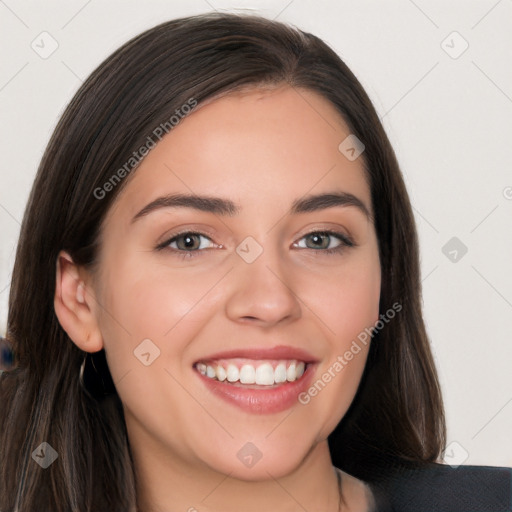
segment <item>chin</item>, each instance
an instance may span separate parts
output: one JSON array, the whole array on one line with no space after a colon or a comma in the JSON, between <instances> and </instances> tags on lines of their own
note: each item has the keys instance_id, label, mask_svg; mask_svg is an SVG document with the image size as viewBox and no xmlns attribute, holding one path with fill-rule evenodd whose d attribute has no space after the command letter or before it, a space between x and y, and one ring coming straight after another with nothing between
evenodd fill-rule
<instances>
[{"instance_id":1,"label":"chin","mask_svg":"<svg viewBox=\"0 0 512 512\"><path fill-rule=\"evenodd\" d=\"M204 462L214 471L228 475L232 478L248 481L259 481L271 478L281 478L295 471L314 448L314 443L306 444L306 436L301 437L301 443L297 443L297 438L283 440L277 437L273 442L265 439L245 442L230 440L230 446L223 445L208 454L208 460L203 457Z\"/></svg>"}]
</instances>

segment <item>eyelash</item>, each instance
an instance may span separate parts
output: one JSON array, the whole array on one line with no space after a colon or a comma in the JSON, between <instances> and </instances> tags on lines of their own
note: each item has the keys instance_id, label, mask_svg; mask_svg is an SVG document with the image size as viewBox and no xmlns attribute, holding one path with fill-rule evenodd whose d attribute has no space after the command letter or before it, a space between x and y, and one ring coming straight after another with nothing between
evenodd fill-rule
<instances>
[{"instance_id":1,"label":"eyelash","mask_svg":"<svg viewBox=\"0 0 512 512\"><path fill-rule=\"evenodd\" d=\"M332 236L338 238L341 243L336 247L329 249L317 249L305 248L313 251L329 255L334 255L342 253L348 247L353 247L356 245L350 238L343 234L332 230L320 230L316 231L313 231L302 236L300 240L301 240L312 235L323 235ZM156 250L168 250L174 252L179 257L183 259L189 259L198 256L198 253L204 252L204 249L200 250L196 249L192 251L188 251L180 249L169 248L168 245L185 235L202 236L211 240L211 238L204 233L193 231L185 231L175 235L156 247Z\"/></svg>"}]
</instances>

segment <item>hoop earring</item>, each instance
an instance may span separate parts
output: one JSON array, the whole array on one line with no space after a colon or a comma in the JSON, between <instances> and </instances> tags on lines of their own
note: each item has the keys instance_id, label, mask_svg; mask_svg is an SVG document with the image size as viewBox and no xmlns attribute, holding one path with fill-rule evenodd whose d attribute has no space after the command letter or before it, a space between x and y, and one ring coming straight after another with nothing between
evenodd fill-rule
<instances>
[{"instance_id":1,"label":"hoop earring","mask_svg":"<svg viewBox=\"0 0 512 512\"><path fill-rule=\"evenodd\" d=\"M116 393L116 389L109 371L104 350L94 353L86 353L85 357L80 366L79 375L79 385L85 393L89 395L92 399L99 401L112 394Z\"/></svg>"},{"instance_id":2,"label":"hoop earring","mask_svg":"<svg viewBox=\"0 0 512 512\"><path fill-rule=\"evenodd\" d=\"M79 375L79 385L83 392L88 395L91 399L95 400L96 399L90 392L87 388L87 387L84 380L85 368L89 354L87 352L80 366Z\"/></svg>"},{"instance_id":3,"label":"hoop earring","mask_svg":"<svg viewBox=\"0 0 512 512\"><path fill-rule=\"evenodd\" d=\"M84 380L83 379L85 367L86 360L87 358L87 354L86 354L80 366L79 375L79 384L81 388L85 390Z\"/></svg>"}]
</instances>

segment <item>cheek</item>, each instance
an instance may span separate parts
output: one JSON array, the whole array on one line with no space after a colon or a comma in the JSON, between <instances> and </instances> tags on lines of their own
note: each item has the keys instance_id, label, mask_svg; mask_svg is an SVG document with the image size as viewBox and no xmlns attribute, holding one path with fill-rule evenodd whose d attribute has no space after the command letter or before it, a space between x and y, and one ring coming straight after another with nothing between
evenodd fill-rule
<instances>
[{"instance_id":1,"label":"cheek","mask_svg":"<svg viewBox=\"0 0 512 512\"><path fill-rule=\"evenodd\" d=\"M345 265L333 269L329 279L323 279L323 287L313 286L312 282L303 283L303 289L308 299L307 303L313 312L317 313L326 339L329 343L329 353L319 368L315 380L305 394L299 398L300 403L309 408L311 417L323 418L323 423L319 430L319 440L327 437L347 411L357 391L366 362L371 341L371 329L378 320L381 282L379 261L374 252L369 252L363 257L356 257Z\"/></svg>"},{"instance_id":2,"label":"cheek","mask_svg":"<svg viewBox=\"0 0 512 512\"><path fill-rule=\"evenodd\" d=\"M105 306L111 314L106 320L107 325L114 320L128 331L132 337L155 337L160 338L171 329L176 322L190 311L205 293L208 277L201 280L190 278L187 273L169 269L164 265L153 264L149 265L143 258L135 258L110 266L111 270L108 275L104 298Z\"/></svg>"},{"instance_id":3,"label":"cheek","mask_svg":"<svg viewBox=\"0 0 512 512\"><path fill-rule=\"evenodd\" d=\"M202 298L215 281L212 276L196 280L183 272L171 271L164 266L144 265L140 262L127 260L114 266L106 278L102 300L100 328L103 336L109 369L122 402L134 417L143 418L156 437L161 419L166 418L167 425L172 424L166 416L169 410L182 410L187 403L190 408L190 398L180 383L184 382L192 369L180 365L188 345L202 326L196 314L204 315L204 306L210 303Z\"/></svg>"},{"instance_id":4,"label":"cheek","mask_svg":"<svg viewBox=\"0 0 512 512\"><path fill-rule=\"evenodd\" d=\"M338 350L342 350L354 338L367 327L373 326L379 317L379 307L381 286L380 267L378 256L373 250L364 253L355 254L342 265L331 269L320 279L309 279L302 284L307 304L318 316L325 328L326 336Z\"/></svg>"},{"instance_id":5,"label":"cheek","mask_svg":"<svg viewBox=\"0 0 512 512\"><path fill-rule=\"evenodd\" d=\"M333 324L333 329L342 347L349 338L354 338L367 327L373 326L378 319L380 295L380 279L371 272L366 272L354 277L350 276L337 286L333 285L330 295L330 307L325 308L331 315L330 320Z\"/></svg>"},{"instance_id":6,"label":"cheek","mask_svg":"<svg viewBox=\"0 0 512 512\"><path fill-rule=\"evenodd\" d=\"M113 377L121 377L129 370L138 368L140 364L136 357L142 342L146 343L158 357L157 363L179 359L189 340L193 339L195 333L201 326L197 319L197 314L207 315L209 310L207 293L218 280L218 276L212 273L198 277L186 272L168 268L164 265L149 265L134 258L111 265L103 287L104 293L100 300L100 327L104 340L110 368ZM154 347L146 341L150 339Z\"/></svg>"}]
</instances>

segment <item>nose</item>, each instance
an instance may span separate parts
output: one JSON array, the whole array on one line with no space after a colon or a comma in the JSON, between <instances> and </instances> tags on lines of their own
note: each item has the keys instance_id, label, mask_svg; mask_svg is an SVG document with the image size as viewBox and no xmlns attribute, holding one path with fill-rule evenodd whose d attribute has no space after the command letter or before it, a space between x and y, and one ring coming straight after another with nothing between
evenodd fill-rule
<instances>
[{"instance_id":1,"label":"nose","mask_svg":"<svg viewBox=\"0 0 512 512\"><path fill-rule=\"evenodd\" d=\"M301 317L301 303L294 289L294 279L290 268L285 269L285 264L274 251L265 248L263 252L253 263L247 263L240 258L236 263L236 267L230 274L230 291L226 306L226 315L233 321L240 323L251 323L264 327L269 327L294 321Z\"/></svg>"}]
</instances>

